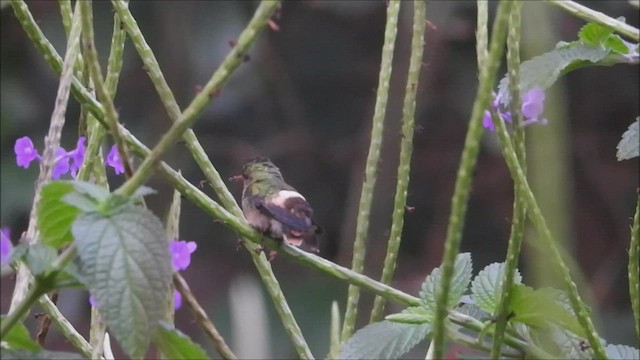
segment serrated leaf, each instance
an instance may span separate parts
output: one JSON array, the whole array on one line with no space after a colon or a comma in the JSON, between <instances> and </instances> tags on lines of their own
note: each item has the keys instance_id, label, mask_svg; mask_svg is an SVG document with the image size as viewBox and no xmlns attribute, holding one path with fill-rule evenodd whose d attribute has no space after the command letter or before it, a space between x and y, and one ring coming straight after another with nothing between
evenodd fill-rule
<instances>
[{"instance_id":1,"label":"serrated leaf","mask_svg":"<svg viewBox=\"0 0 640 360\"><path fill-rule=\"evenodd\" d=\"M410 307L405 309L399 313L387 315L384 319L394 322L410 324L421 324L430 323L433 319L433 312L422 306L417 306L415 307Z\"/></svg>"},{"instance_id":2,"label":"serrated leaf","mask_svg":"<svg viewBox=\"0 0 640 360\"><path fill-rule=\"evenodd\" d=\"M117 212L106 217L100 213L81 214L73 225L72 229L81 261L81 270L98 305L100 311L111 331L126 352L132 357L142 357L157 329L158 321L162 319L164 301L169 295L172 269L167 236L158 218L146 209L132 205L125 205Z\"/></svg>"},{"instance_id":3,"label":"serrated leaf","mask_svg":"<svg viewBox=\"0 0 640 360\"><path fill-rule=\"evenodd\" d=\"M454 273L451 284L447 307L451 308L458 304L462 296L466 291L471 280L472 272L472 262L470 253L461 253L456 256L454 267ZM437 267L427 277L422 285L421 290L419 295L424 302L428 310L435 314L436 306L436 293L441 281L442 273L441 267Z\"/></svg>"},{"instance_id":4,"label":"serrated leaf","mask_svg":"<svg viewBox=\"0 0 640 360\"><path fill-rule=\"evenodd\" d=\"M396 323L388 321L383 321L368 325L358 331L349 339L343 344L339 357L341 359L396 359L410 350L417 344L424 339L430 329L429 324L419 325Z\"/></svg>"},{"instance_id":5,"label":"serrated leaf","mask_svg":"<svg viewBox=\"0 0 640 360\"><path fill-rule=\"evenodd\" d=\"M16 322L13 326L8 332L2 339L3 345L11 349L21 349L31 351L37 351L41 350L40 345L31 338L29 332L26 327L22 322ZM4 322L6 317L5 315L1 315L0 322ZM4 355L2 358L4 359Z\"/></svg>"},{"instance_id":6,"label":"serrated leaf","mask_svg":"<svg viewBox=\"0 0 640 360\"><path fill-rule=\"evenodd\" d=\"M63 198L67 195L74 192L74 187L72 183L67 181L53 181L43 187L42 194L37 216L37 224L40 231L40 241L57 249L66 244L70 243L73 238L70 231L72 223L80 212L78 208L66 202Z\"/></svg>"},{"instance_id":7,"label":"serrated leaf","mask_svg":"<svg viewBox=\"0 0 640 360\"><path fill-rule=\"evenodd\" d=\"M624 40L618 36L614 34L609 37L604 43L604 47L618 54L624 55L629 53L630 49L626 46Z\"/></svg>"},{"instance_id":8,"label":"serrated leaf","mask_svg":"<svg viewBox=\"0 0 640 360\"><path fill-rule=\"evenodd\" d=\"M635 122L631 124L627 130L623 133L621 141L617 144L617 154L616 154L618 161L630 159L636 157L640 156L640 129L639 131L640 123L640 117L637 117Z\"/></svg>"},{"instance_id":9,"label":"serrated leaf","mask_svg":"<svg viewBox=\"0 0 640 360\"><path fill-rule=\"evenodd\" d=\"M578 42L572 42L535 57L523 62L520 66L520 92L524 93L534 87L539 87L543 89L547 89L556 82L559 76L568 72L589 64L597 63L602 60L609 54L609 50L591 46ZM509 102L508 77L504 76L499 83L497 97L499 98L502 105L507 106Z\"/></svg>"},{"instance_id":10,"label":"serrated leaf","mask_svg":"<svg viewBox=\"0 0 640 360\"><path fill-rule=\"evenodd\" d=\"M82 181L72 181L74 188L78 193L86 195L97 202L102 202L108 199L111 195L108 189L104 187L91 183Z\"/></svg>"},{"instance_id":11,"label":"serrated leaf","mask_svg":"<svg viewBox=\"0 0 640 360\"><path fill-rule=\"evenodd\" d=\"M27 249L23 259L30 271L38 281L44 282L41 284L48 289L71 287L82 287L84 282L81 275L78 270L77 265L71 262L66 265L63 270L54 269L53 263L58 256L57 251L51 247L41 243L36 243L31 245Z\"/></svg>"},{"instance_id":12,"label":"serrated leaf","mask_svg":"<svg viewBox=\"0 0 640 360\"><path fill-rule=\"evenodd\" d=\"M555 344L559 347L564 358L571 359L593 359L593 352L590 347L586 346L587 342L583 339L570 332L563 329L557 326L553 326L551 329L551 336Z\"/></svg>"},{"instance_id":13,"label":"serrated leaf","mask_svg":"<svg viewBox=\"0 0 640 360\"><path fill-rule=\"evenodd\" d=\"M582 27L578 34L579 39L586 44L597 47L598 46L602 46L613 32L613 29L603 25L595 23L588 23Z\"/></svg>"},{"instance_id":14,"label":"serrated leaf","mask_svg":"<svg viewBox=\"0 0 640 360\"><path fill-rule=\"evenodd\" d=\"M31 351L23 349L12 349L0 348L0 357L4 360L10 360L14 359L19 360L27 359L36 360L68 360L85 359L81 355L74 353L69 352L53 351L42 350L38 351Z\"/></svg>"},{"instance_id":15,"label":"serrated leaf","mask_svg":"<svg viewBox=\"0 0 640 360\"><path fill-rule=\"evenodd\" d=\"M493 263L482 269L471 283L471 290L478 307L484 311L491 314L495 313L496 308L498 304L501 292L505 270L505 263ZM522 278L517 268L514 277L514 283L518 284L521 283Z\"/></svg>"},{"instance_id":16,"label":"serrated leaf","mask_svg":"<svg viewBox=\"0 0 640 360\"><path fill-rule=\"evenodd\" d=\"M573 314L566 310L563 305L556 300L557 293L546 289L535 289L519 284L514 286L510 304L510 309L514 314L512 321L520 322L538 328L545 328L550 324L554 324L558 325L564 329L568 330L581 337L585 337L584 331Z\"/></svg>"},{"instance_id":17,"label":"serrated leaf","mask_svg":"<svg viewBox=\"0 0 640 360\"><path fill-rule=\"evenodd\" d=\"M615 345L611 344L606 347L605 351L608 358L611 359L630 360L634 359L636 360L640 358L640 350L626 345Z\"/></svg>"},{"instance_id":18,"label":"serrated leaf","mask_svg":"<svg viewBox=\"0 0 640 360\"><path fill-rule=\"evenodd\" d=\"M180 331L176 329L171 325L161 321L154 341L156 345L166 358L179 360L196 359L207 359L209 358L203 348L196 344L187 336Z\"/></svg>"}]
</instances>

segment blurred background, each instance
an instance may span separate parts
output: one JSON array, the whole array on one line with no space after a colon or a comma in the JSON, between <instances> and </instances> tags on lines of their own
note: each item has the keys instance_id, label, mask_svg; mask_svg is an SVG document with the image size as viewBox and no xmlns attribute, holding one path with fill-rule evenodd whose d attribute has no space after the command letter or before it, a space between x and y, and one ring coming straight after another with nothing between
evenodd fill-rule
<instances>
[{"instance_id":1,"label":"blurred background","mask_svg":"<svg viewBox=\"0 0 640 360\"><path fill-rule=\"evenodd\" d=\"M270 157L281 169L287 181L306 196L324 230L320 256L350 268L357 210L374 106L386 11L384 1L309 1L284 3L277 21L279 31L267 29L258 39L247 58L195 125L194 131L224 179L238 174L244 161L258 155ZM557 240L566 246L578 265L573 272L592 308L600 335L610 342L636 346L628 289L627 268L630 227L638 186L638 158L618 163L615 156L618 140L639 113L638 66L622 65L583 69L570 74L548 91L544 116L550 125L527 128L530 182ZM475 45L475 1L428 1L425 58L418 91L413 161L403 237L393 286L415 295L426 275L440 263L456 173L477 84ZM236 251L236 235L184 200L180 239L198 242L191 265L183 274L206 311L239 357L256 358L296 357L290 343L246 251ZM59 80L25 34L8 6L0 12L1 110L1 226L11 228L14 243L27 226L38 166L25 170L16 165L13 149L15 139L28 135L42 152ZM256 8L258 2L148 1L132 2L130 6L181 107L185 108L222 60ZM512 212L512 183L493 134L485 133L474 179L461 250L472 252L475 273L490 263L504 261ZM365 273L379 279L391 222L400 136L400 121L411 37L412 9L409 2L402 4L380 166L374 198ZM280 257L271 264L314 355L324 357L328 350L331 301L337 300L344 312L347 284ZM130 41L126 41L123 68L115 102L122 123L151 148L171 123ZM572 41L585 22L543 2L524 2L522 60L552 49L559 40ZM28 1L31 13L61 55L66 42L57 1ZM64 290L57 305L82 334L88 334L90 311L87 292ZM526 284L541 286L555 283L545 263L545 255L526 244L520 267ZM105 69L114 16L108 2L94 2L97 47ZM205 178L185 148L179 143L164 159L195 185ZM580 1L590 7L638 26L638 11L625 1ZM160 191L146 202L163 219L171 201L171 189L162 177L154 177L148 185ZM184 307L176 313L176 326L217 356ZM76 144L79 106L72 98L61 145L70 150ZM44 346L51 349L73 349L53 326ZM8 311L14 279L2 278L0 311ZM373 296L366 291L361 298L358 327L367 323ZM124 180L108 169L112 189ZM231 191L239 198L242 185L228 182ZM424 345L407 357L425 356ZM397 304L387 304L388 313L402 310ZM536 233L527 233L528 243L536 243ZM31 317L27 322L34 330L38 321Z\"/></svg>"}]
</instances>

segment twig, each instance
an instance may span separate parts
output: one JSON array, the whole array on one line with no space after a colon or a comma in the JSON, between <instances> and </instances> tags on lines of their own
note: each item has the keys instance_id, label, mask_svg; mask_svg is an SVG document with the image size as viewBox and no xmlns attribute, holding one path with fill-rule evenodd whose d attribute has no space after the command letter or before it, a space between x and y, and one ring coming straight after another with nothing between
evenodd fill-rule
<instances>
[{"instance_id":1,"label":"twig","mask_svg":"<svg viewBox=\"0 0 640 360\"><path fill-rule=\"evenodd\" d=\"M448 224L446 239L444 245L444 251L442 267L442 280L436 294L437 306L433 324L434 358L443 358L445 330L445 321L449 292L453 275L455 258L458 252L466 213L473 172L476 164L482 132L481 119L484 109L488 107L491 92L504 47L507 30L509 12L511 5L511 1L502 0L498 6L497 15L494 21L489 53L484 65L480 72L480 79L473 108L457 175Z\"/></svg>"},{"instance_id":2,"label":"twig","mask_svg":"<svg viewBox=\"0 0 640 360\"><path fill-rule=\"evenodd\" d=\"M597 11L591 9L574 1L568 0L545 0L548 2L566 11L575 16L583 19L587 21L590 21L605 25L626 36L636 41L640 40L640 30L619 20Z\"/></svg>"},{"instance_id":3,"label":"twig","mask_svg":"<svg viewBox=\"0 0 640 360\"><path fill-rule=\"evenodd\" d=\"M36 337L39 344L43 346L51 324L51 318L49 315L45 315L41 320L37 333ZM51 294L50 298L53 305L56 305L58 298L59 294L59 290L54 290Z\"/></svg>"},{"instance_id":4,"label":"twig","mask_svg":"<svg viewBox=\"0 0 640 360\"><path fill-rule=\"evenodd\" d=\"M183 297L186 302L193 317L213 343L214 347L223 359L236 359L235 355L226 343L223 337L219 333L191 291L183 277L178 272L174 272L173 277L173 284Z\"/></svg>"},{"instance_id":5,"label":"twig","mask_svg":"<svg viewBox=\"0 0 640 360\"><path fill-rule=\"evenodd\" d=\"M393 212L392 223L382 275L380 281L385 284L389 284L392 280L402 236L410 172L410 168L413 148L414 124L417 92L424 48L424 35L426 24L425 20L426 14L426 5L423 0L413 1L414 14L410 61L405 92L402 123L401 146L399 158L398 173ZM370 318L370 322L379 321L382 317L385 305L384 298L376 296Z\"/></svg>"},{"instance_id":6,"label":"twig","mask_svg":"<svg viewBox=\"0 0 640 360\"><path fill-rule=\"evenodd\" d=\"M495 317L497 318L490 358L500 358L501 347L505 331L507 327L507 318L511 296L513 291L513 281L518 265L518 261L524 236L526 217L526 210L524 202L514 185L513 217L505 264L505 271L503 275L500 296L496 309ZM510 23L507 40L508 53L507 58L509 76L510 104L510 112L513 117L514 131L513 142L520 165L526 173L525 135L521 108L520 81L520 53L521 15L522 4L519 0L514 2L511 10L509 22Z\"/></svg>"},{"instance_id":7,"label":"twig","mask_svg":"<svg viewBox=\"0 0 640 360\"><path fill-rule=\"evenodd\" d=\"M378 165L383 136L384 123L389 90L389 83L391 75L397 29L398 17L400 5L400 1L390 1L387 7L387 14L378 84L374 114L372 120L371 136L365 168L365 173L362 185L361 194L359 203L355 238L353 248L352 271L362 273L364 269L364 262L366 250L366 239L368 234L373 193L377 177ZM348 289L348 295L341 337L343 342L353 335L357 313L357 308L359 300L359 287L350 285Z\"/></svg>"},{"instance_id":8,"label":"twig","mask_svg":"<svg viewBox=\"0 0 640 360\"><path fill-rule=\"evenodd\" d=\"M43 186L51 179L53 167L55 166L55 154L60 145L61 134L65 121L65 113L69 97L70 85L73 75L73 66L78 57L79 52L80 24L79 7L76 6L72 27L66 49L65 59L62 68L58 90L52 115L48 134L45 138L45 147L40 168L40 173L37 180L34 198L29 220L29 225L26 234L29 244L36 242L38 238L37 221L37 215ZM20 264L9 311L11 313L16 310L17 306L24 300L32 277L26 266ZM16 1L11 2L15 12L19 12L22 3Z\"/></svg>"}]
</instances>

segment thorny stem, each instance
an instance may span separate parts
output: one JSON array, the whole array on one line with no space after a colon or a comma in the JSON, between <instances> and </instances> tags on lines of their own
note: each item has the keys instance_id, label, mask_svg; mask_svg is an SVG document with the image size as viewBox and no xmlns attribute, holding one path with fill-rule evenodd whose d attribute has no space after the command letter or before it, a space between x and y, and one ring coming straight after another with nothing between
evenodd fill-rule
<instances>
[{"instance_id":1,"label":"thorny stem","mask_svg":"<svg viewBox=\"0 0 640 360\"><path fill-rule=\"evenodd\" d=\"M548 2L566 11L575 16L583 19L587 21L592 21L604 25L613 29L621 34L626 36L636 41L640 40L640 30L619 20L597 11L591 9L574 1L568 0L545 0Z\"/></svg>"},{"instance_id":2,"label":"thorny stem","mask_svg":"<svg viewBox=\"0 0 640 360\"><path fill-rule=\"evenodd\" d=\"M200 305L188 286L186 282L178 272L174 272L173 277L173 284L178 291L180 292L189 308L193 317L201 327L205 333L211 340L216 350L223 359L235 359L237 358L230 348L229 348L224 339L219 333L209 318L204 310Z\"/></svg>"},{"instance_id":3,"label":"thorny stem","mask_svg":"<svg viewBox=\"0 0 640 360\"><path fill-rule=\"evenodd\" d=\"M389 90L389 85L392 69L393 56L395 45L400 1L389 1L387 7L387 15L382 52L376 101L372 123L370 144L366 161L364 178L362 184L356 227L356 233L353 248L352 271L362 273L364 269L364 262L366 250L366 239L368 234L373 192L377 177L378 165L383 136L384 123ZM353 333L356 321L360 287L349 285L348 294L341 337L344 343Z\"/></svg>"},{"instance_id":4,"label":"thorny stem","mask_svg":"<svg viewBox=\"0 0 640 360\"><path fill-rule=\"evenodd\" d=\"M636 331L637 333L639 343L640 341L640 218L640 196L638 196L635 213L631 230L631 235L629 253L629 262L628 267L630 300L631 298L632 310L634 315Z\"/></svg>"},{"instance_id":5,"label":"thorny stem","mask_svg":"<svg viewBox=\"0 0 640 360\"><path fill-rule=\"evenodd\" d=\"M503 0L499 4L493 27L492 36L488 57L480 72L480 79L462 154L453 194L446 239L444 245L444 253L442 267L442 280L436 294L436 312L433 324L434 344L434 358L442 358L444 350L446 308L453 275L455 258L459 250L463 227L471 185L473 170L476 164L482 132L481 120L484 110L488 107L491 91L503 52L507 29L509 12L512 2Z\"/></svg>"},{"instance_id":6,"label":"thorny stem","mask_svg":"<svg viewBox=\"0 0 640 360\"><path fill-rule=\"evenodd\" d=\"M37 222L37 215L40 203L41 191L44 185L50 181L55 163L55 154L60 145L60 140L65 121L66 106L68 102L70 85L73 75L73 66L78 57L79 51L79 41L81 30L80 24L79 7L76 6L72 27L66 49L65 59L61 69L60 81L48 133L45 139L45 147L40 168L40 173L37 180L34 198L29 220L29 225L26 234L27 240L30 244L36 242L38 237ZM9 313L12 313L25 297L32 277L25 265L21 264L19 267L15 286L10 306ZM21 3L13 0L12 5L16 14L21 8Z\"/></svg>"},{"instance_id":7,"label":"thorny stem","mask_svg":"<svg viewBox=\"0 0 640 360\"><path fill-rule=\"evenodd\" d=\"M391 229L381 279L382 283L387 284L391 282L396 264L403 229L412 154L413 149L414 125L416 102L416 95L418 87L424 48L424 33L426 25L426 3L422 0L413 1L414 14L410 61L405 90L402 124L400 157L398 168L398 175L395 195ZM385 305L385 298L376 296L370 318L370 322L379 321L382 317Z\"/></svg>"},{"instance_id":8,"label":"thorny stem","mask_svg":"<svg viewBox=\"0 0 640 360\"><path fill-rule=\"evenodd\" d=\"M564 262L560 251L557 246L525 177L522 167L520 166L512 143L503 120L497 112L492 109L492 119L499 137L502 153L511 174L513 180L516 184L516 189L525 202L529 218L539 233L548 253L551 257L551 261L555 264L560 272L562 284L566 292L579 323L584 330L589 344L593 350L596 358L607 359L606 354L590 317L589 316L589 311L580 296L576 285L573 281L570 274L569 269Z\"/></svg>"},{"instance_id":9,"label":"thorny stem","mask_svg":"<svg viewBox=\"0 0 640 360\"><path fill-rule=\"evenodd\" d=\"M514 185L514 194L513 217L505 264L505 271L503 275L500 295L496 309L496 324L493 342L490 355L491 358L500 358L501 347L507 324L507 317L513 286L513 281L517 268L523 240L526 220L526 209L522 198ZM517 158L525 173L526 169L525 137L519 85L520 81L520 53L521 11L522 6L521 2L517 0L512 7L509 21L510 23L507 40L508 53L507 60L509 72L510 112L514 118L514 132L513 141Z\"/></svg>"}]
</instances>

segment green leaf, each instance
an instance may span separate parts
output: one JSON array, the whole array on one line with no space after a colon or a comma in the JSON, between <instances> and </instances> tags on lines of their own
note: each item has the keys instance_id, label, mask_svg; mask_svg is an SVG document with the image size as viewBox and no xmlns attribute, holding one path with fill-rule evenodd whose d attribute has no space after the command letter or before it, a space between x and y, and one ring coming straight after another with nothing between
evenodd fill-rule
<instances>
[{"instance_id":1,"label":"green leaf","mask_svg":"<svg viewBox=\"0 0 640 360\"><path fill-rule=\"evenodd\" d=\"M3 347L5 346L12 349L20 349L32 351L38 351L41 349L40 345L33 340L30 336L29 332L25 326L22 322L17 322L2 339ZM6 317L5 315L1 315L0 322L4 322ZM3 360L6 357L2 356Z\"/></svg>"},{"instance_id":2,"label":"green leaf","mask_svg":"<svg viewBox=\"0 0 640 360\"><path fill-rule=\"evenodd\" d=\"M578 34L579 39L586 44L596 47L603 46L606 41L613 33L613 29L603 25L595 23L589 23L582 27Z\"/></svg>"},{"instance_id":3,"label":"green leaf","mask_svg":"<svg viewBox=\"0 0 640 360\"><path fill-rule=\"evenodd\" d=\"M471 284L471 291L478 307L488 313L493 314L495 311L499 301L505 269L505 263L494 263L487 266L481 271L480 271ZM516 268L516 272L514 276L514 283L518 284L521 283L522 277Z\"/></svg>"},{"instance_id":4,"label":"green leaf","mask_svg":"<svg viewBox=\"0 0 640 360\"><path fill-rule=\"evenodd\" d=\"M140 186L134 193L131 197L132 199L136 200L143 197L149 195L154 194L157 192L155 190L149 187L144 186Z\"/></svg>"},{"instance_id":5,"label":"green leaf","mask_svg":"<svg viewBox=\"0 0 640 360\"><path fill-rule=\"evenodd\" d=\"M640 117L637 117L635 122L630 125L628 129L623 133L621 141L617 144L617 157L618 161L631 159L640 155L640 136L639 129Z\"/></svg>"},{"instance_id":6,"label":"green leaf","mask_svg":"<svg viewBox=\"0 0 640 360\"><path fill-rule=\"evenodd\" d=\"M556 48L548 52L523 62L520 66L520 91L523 93L535 87L539 87L543 89L547 89L557 81L558 77L571 71L591 64L595 64L604 59L609 54L609 50L591 46L578 42L572 42ZM507 106L509 102L508 78L506 75L501 80L498 87L498 96L501 104ZM611 64L601 64L604 65L613 65Z\"/></svg>"},{"instance_id":7,"label":"green leaf","mask_svg":"<svg viewBox=\"0 0 640 360\"><path fill-rule=\"evenodd\" d=\"M40 241L57 249L66 244L70 243L73 239L70 231L72 223L80 212L78 208L66 202L63 198L69 194L74 193L74 187L72 183L67 181L53 181L43 187L41 201L38 209L37 220L37 224L40 231Z\"/></svg>"},{"instance_id":8,"label":"green leaf","mask_svg":"<svg viewBox=\"0 0 640 360\"><path fill-rule=\"evenodd\" d=\"M472 262L470 253L461 253L456 256L454 267L454 275L451 284L447 307L452 308L458 304L463 294L467 291L472 274ZM435 314L436 306L436 292L440 285L442 275L440 267L436 267L421 286L420 296L429 311Z\"/></svg>"},{"instance_id":9,"label":"green leaf","mask_svg":"<svg viewBox=\"0 0 640 360\"><path fill-rule=\"evenodd\" d=\"M82 287L84 283L83 279L75 263L69 262L63 270L54 269L53 263L58 257L57 251L51 247L41 243L36 243L28 246L24 258L25 263L34 277L46 287L46 291L52 290L57 288L72 287Z\"/></svg>"},{"instance_id":10,"label":"green leaf","mask_svg":"<svg viewBox=\"0 0 640 360\"><path fill-rule=\"evenodd\" d=\"M156 345L164 355L166 358L180 360L185 359L207 359L209 358L203 348L196 344L187 336L166 322L160 322L160 325L154 341Z\"/></svg>"},{"instance_id":11,"label":"green leaf","mask_svg":"<svg viewBox=\"0 0 640 360\"><path fill-rule=\"evenodd\" d=\"M107 324L125 351L132 357L142 357L157 328L158 321L163 318L164 299L168 298L172 271L168 240L162 225L157 217L144 208L129 204L120 208L120 212L106 216L101 213L93 213L81 214L73 225L72 229L81 262L81 270Z\"/></svg>"},{"instance_id":12,"label":"green leaf","mask_svg":"<svg viewBox=\"0 0 640 360\"><path fill-rule=\"evenodd\" d=\"M413 324L419 324L430 323L433 319L433 312L425 307L421 306L417 306L415 307L410 307L403 310L402 312L386 316L385 319L391 321L400 323Z\"/></svg>"},{"instance_id":13,"label":"green leaf","mask_svg":"<svg viewBox=\"0 0 640 360\"><path fill-rule=\"evenodd\" d=\"M72 183L76 191L80 194L86 195L88 198L92 199L97 203L103 202L107 200L111 195L108 189L104 187L92 183L81 181L73 181Z\"/></svg>"},{"instance_id":14,"label":"green leaf","mask_svg":"<svg viewBox=\"0 0 640 360\"><path fill-rule=\"evenodd\" d=\"M81 355L74 353L69 352L51 351L44 350L38 351L31 351L23 349L12 349L0 348L0 357L4 360L10 360L14 359L19 360L27 359L38 360L68 360L85 359Z\"/></svg>"},{"instance_id":15,"label":"green leaf","mask_svg":"<svg viewBox=\"0 0 640 360\"><path fill-rule=\"evenodd\" d=\"M606 347L605 351L608 358L611 359L631 360L634 359L636 360L640 358L640 353L639 349L624 345L613 345L611 344Z\"/></svg>"},{"instance_id":16,"label":"green leaf","mask_svg":"<svg viewBox=\"0 0 640 360\"><path fill-rule=\"evenodd\" d=\"M343 345L338 359L394 359L398 358L410 350L417 344L424 339L431 327L426 324L422 325L404 324L387 321L383 321L370 324L359 330L349 339Z\"/></svg>"},{"instance_id":17,"label":"green leaf","mask_svg":"<svg viewBox=\"0 0 640 360\"><path fill-rule=\"evenodd\" d=\"M555 324L581 337L585 337L584 331L573 314L566 309L563 304L559 303L557 299L558 294L556 290L545 288L536 290L521 284L516 284L513 289L513 294L511 299L510 308L514 315L512 319L514 321L523 323L538 328L544 328L551 324Z\"/></svg>"}]
</instances>

